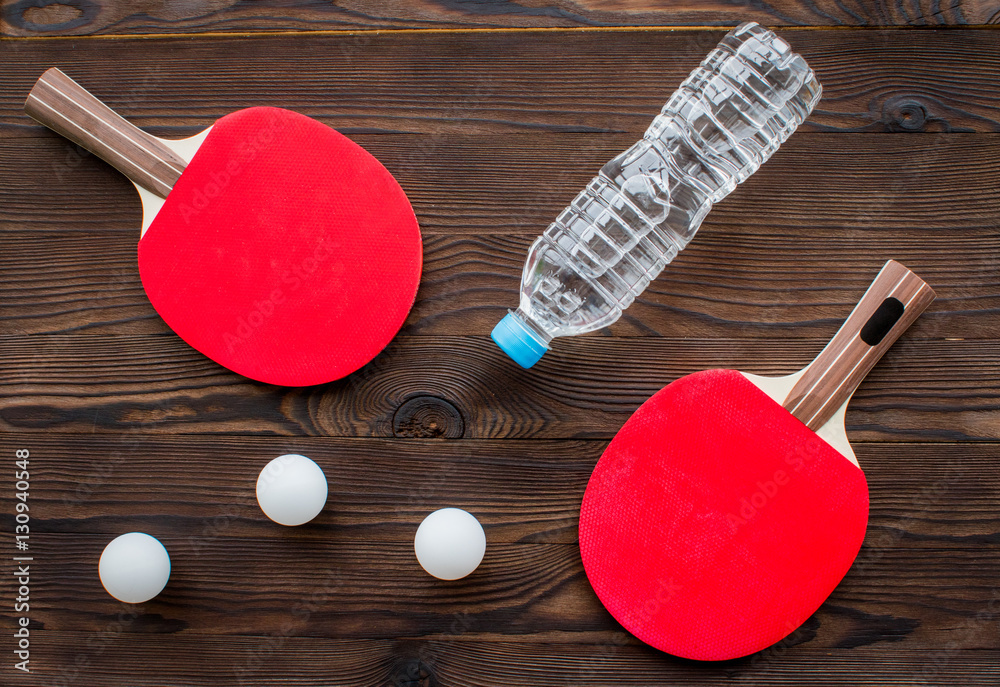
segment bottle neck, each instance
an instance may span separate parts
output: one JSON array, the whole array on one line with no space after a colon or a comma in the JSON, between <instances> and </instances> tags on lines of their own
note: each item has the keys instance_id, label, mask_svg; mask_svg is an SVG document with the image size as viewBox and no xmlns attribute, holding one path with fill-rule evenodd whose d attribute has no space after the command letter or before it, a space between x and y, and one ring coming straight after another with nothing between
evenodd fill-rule
<instances>
[{"instance_id":1,"label":"bottle neck","mask_svg":"<svg viewBox=\"0 0 1000 687\"><path fill-rule=\"evenodd\" d=\"M549 334L536 323L531 316L520 307L513 311L513 315L519 319L529 333L534 337L546 348L548 348L553 336Z\"/></svg>"}]
</instances>

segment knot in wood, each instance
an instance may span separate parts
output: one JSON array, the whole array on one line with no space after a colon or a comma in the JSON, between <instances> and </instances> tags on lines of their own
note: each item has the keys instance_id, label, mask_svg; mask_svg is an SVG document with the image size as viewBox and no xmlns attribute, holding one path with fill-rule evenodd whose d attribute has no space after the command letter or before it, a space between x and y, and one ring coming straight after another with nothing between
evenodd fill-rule
<instances>
[{"instance_id":1,"label":"knot in wood","mask_svg":"<svg viewBox=\"0 0 1000 687\"><path fill-rule=\"evenodd\" d=\"M425 395L410 398L397 408L393 418L393 432L396 437L417 438L461 438L464 434L464 421L460 412L452 403L434 396Z\"/></svg>"},{"instance_id":2,"label":"knot in wood","mask_svg":"<svg viewBox=\"0 0 1000 687\"><path fill-rule=\"evenodd\" d=\"M29 31L39 32L64 31L77 28L93 22L100 10L100 6L92 0L63 0L56 2L46 2L42 0L21 0L3 8L3 18L13 26Z\"/></svg>"},{"instance_id":3,"label":"knot in wood","mask_svg":"<svg viewBox=\"0 0 1000 687\"><path fill-rule=\"evenodd\" d=\"M430 666L418 657L410 659L403 659L398 661L387 684L393 687L438 687L439 683L436 679Z\"/></svg>"},{"instance_id":4,"label":"knot in wood","mask_svg":"<svg viewBox=\"0 0 1000 687\"><path fill-rule=\"evenodd\" d=\"M886 102L883 113L883 119L889 129L896 131L921 131L926 127L930 119L926 106L915 99L907 98L892 98Z\"/></svg>"}]
</instances>

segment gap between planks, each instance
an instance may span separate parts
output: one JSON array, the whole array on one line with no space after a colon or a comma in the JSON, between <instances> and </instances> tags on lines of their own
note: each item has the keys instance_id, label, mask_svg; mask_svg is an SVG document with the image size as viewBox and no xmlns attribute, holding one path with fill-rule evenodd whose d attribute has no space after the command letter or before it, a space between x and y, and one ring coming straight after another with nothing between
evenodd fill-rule
<instances>
[{"instance_id":1,"label":"gap between planks","mask_svg":"<svg viewBox=\"0 0 1000 687\"><path fill-rule=\"evenodd\" d=\"M77 442L83 436L93 437L103 443L113 443L116 437L130 437L141 436L166 443L175 442L179 443L211 441L269 444L284 442L328 444L334 442L369 444L373 442L391 442L455 448L475 444L502 444L506 447L518 444L528 445L542 443L570 445L575 443L596 444L609 444L613 437L566 437L562 438L542 437L533 438L527 437L497 438L478 437L449 439L416 437L324 435L271 435L236 433L179 433L171 434L142 432L134 430L124 430L95 433L78 433L63 431L48 431L44 433L46 443L72 439ZM902 441L859 439L851 439L851 445L889 446L899 449L909 446L923 448L945 449L950 448L978 448L991 449L1000 447L1000 440L974 440L937 442L908 440ZM0 432L0 440L19 437L38 437L38 429L27 430L5 429Z\"/></svg>"},{"instance_id":2,"label":"gap between planks","mask_svg":"<svg viewBox=\"0 0 1000 687\"><path fill-rule=\"evenodd\" d=\"M213 31L196 33L104 34L89 35L41 36L14 36L0 35L0 44L7 41L121 40L142 40L176 38L189 39L248 38L284 36L326 36L456 34L541 33L564 33L655 32L675 33L690 32L718 32L728 30L736 25L720 25L674 26L663 25L651 26L561 27L428 28L382 29L305 30L287 30L240 32ZM804 26L768 24L769 28L783 32L802 31L849 31L862 32L950 30L966 31L979 30L1000 30L1000 24L909 26L824 26L816 25Z\"/></svg>"}]
</instances>

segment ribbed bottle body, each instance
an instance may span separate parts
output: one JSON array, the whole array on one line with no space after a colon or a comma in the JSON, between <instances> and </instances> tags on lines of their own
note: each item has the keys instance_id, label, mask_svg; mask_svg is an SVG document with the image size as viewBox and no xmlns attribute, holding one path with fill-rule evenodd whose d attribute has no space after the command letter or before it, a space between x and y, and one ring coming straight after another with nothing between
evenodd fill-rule
<instances>
[{"instance_id":1,"label":"ribbed bottle body","mask_svg":"<svg viewBox=\"0 0 1000 687\"><path fill-rule=\"evenodd\" d=\"M547 348L550 338L589 332L611 325L691 239L711 207L759 168L811 112L822 92L812 70L779 36L755 23L746 23L732 30L685 80L649 126L642 139L609 162L532 245L523 271L517 324Z\"/></svg>"}]
</instances>

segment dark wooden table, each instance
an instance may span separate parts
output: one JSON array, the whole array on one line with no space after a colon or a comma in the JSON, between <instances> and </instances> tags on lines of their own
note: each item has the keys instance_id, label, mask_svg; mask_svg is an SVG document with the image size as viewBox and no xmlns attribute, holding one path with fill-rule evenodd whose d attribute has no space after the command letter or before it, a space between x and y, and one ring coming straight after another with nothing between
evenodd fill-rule
<instances>
[{"instance_id":1,"label":"dark wooden table","mask_svg":"<svg viewBox=\"0 0 1000 687\"><path fill-rule=\"evenodd\" d=\"M1000 677L1000 0L774 1L770 3L408 0L128 2L124 0L2 0L0 53L0 559L0 685L381 685L426 687L581 685L987 685ZM589 473L610 439L641 401L681 374L717 365L777 375L800 368L821 349L887 258L902 260L936 288L939 298L861 386L847 415L848 430L872 489L869 533L855 567L816 615L784 642L749 658L715 665L677 660L632 639L599 604L584 575L577 545L578 508ZM49 66L59 66L138 125L162 136L189 136L231 110L250 105L279 105L313 116L350 136L382 160L411 197L424 235L425 272L417 300L402 332L377 360L347 380L292 390L250 382L201 357L167 329L144 297L134 260L141 209L133 188L116 172L24 117L21 104L33 81ZM731 26L748 18L776 27L818 72L825 94L812 117L766 165L711 213L694 241L614 326L597 334L563 340L530 372L515 367L487 337L493 325L515 302L521 266L529 244L605 161L637 139L671 92ZM482 567L465 580L443 584L422 573L412 553L413 533L425 514L444 505L466 508L482 519L490 543ZM322 465L330 481L329 505L315 522L292 530L269 523L253 501L256 473L271 457L302 452ZM173 576L161 596L136 608L116 602L101 589L96 562L109 539L134 529L159 537L172 554ZM30 450L30 612L15 612L15 451ZM30 617L30 675L14 670L15 623Z\"/></svg>"}]
</instances>

